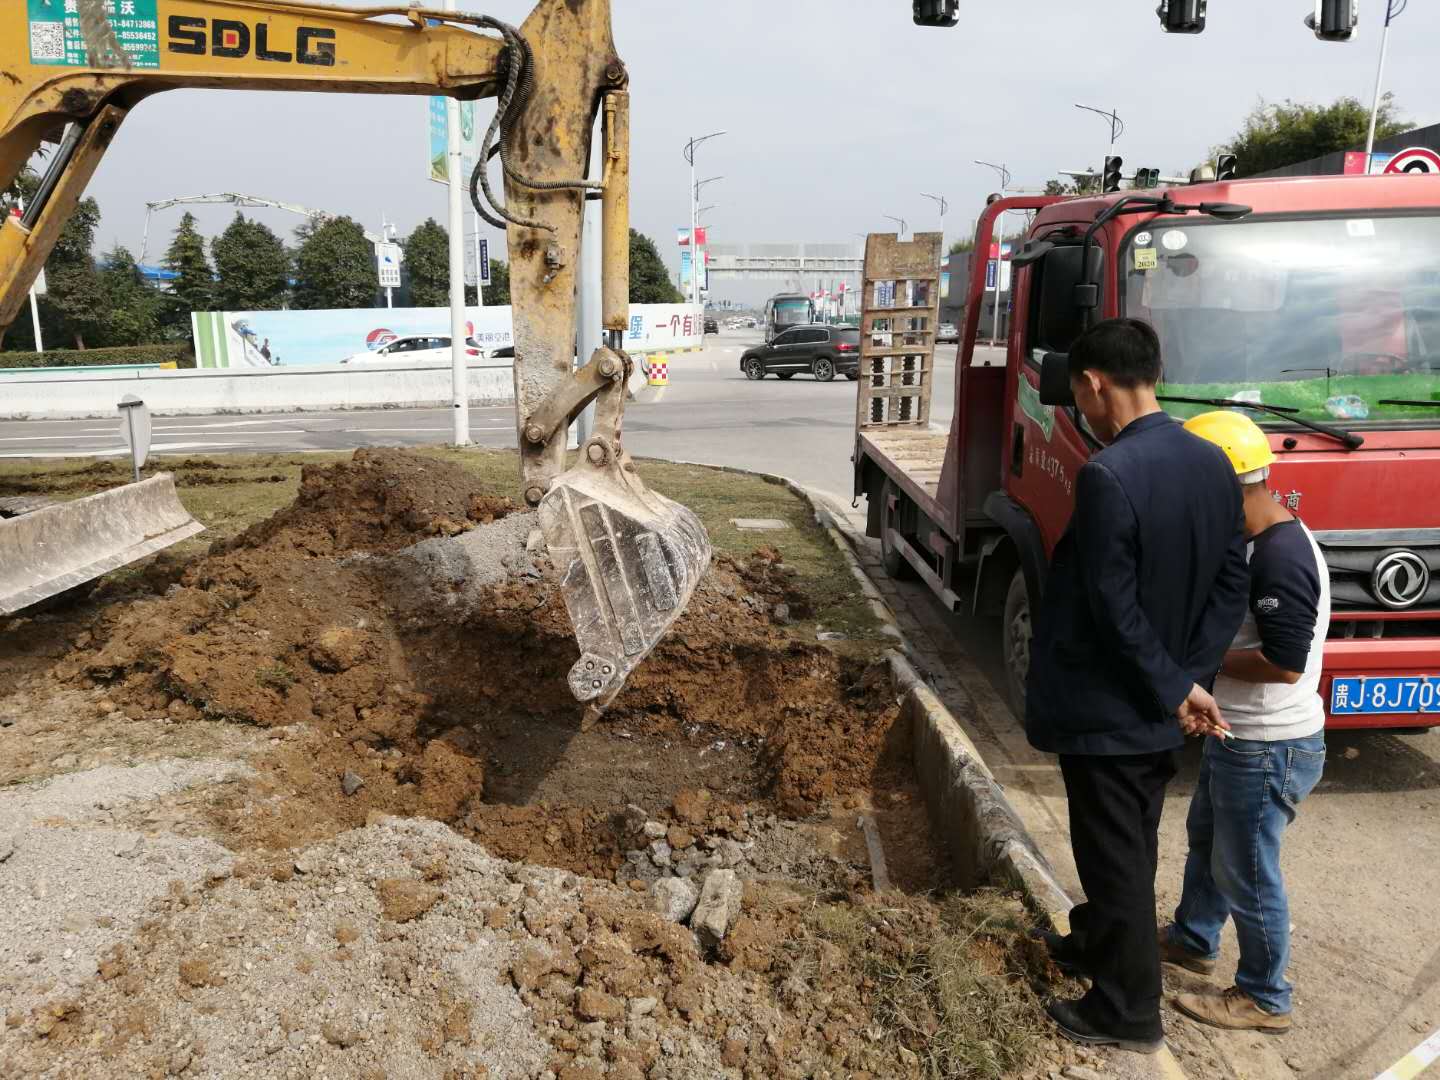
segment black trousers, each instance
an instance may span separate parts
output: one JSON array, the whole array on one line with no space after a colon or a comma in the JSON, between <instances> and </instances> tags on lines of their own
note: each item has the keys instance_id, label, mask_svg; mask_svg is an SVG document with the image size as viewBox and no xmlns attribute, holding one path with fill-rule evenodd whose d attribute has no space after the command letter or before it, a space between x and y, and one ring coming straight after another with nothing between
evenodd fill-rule
<instances>
[{"instance_id":1,"label":"black trousers","mask_svg":"<svg viewBox=\"0 0 1440 1080\"><path fill-rule=\"evenodd\" d=\"M1176 773L1175 754L1163 753L1118 756L1060 755L1060 764L1067 791L1072 849L1086 901L1071 910L1071 934L1063 950L1092 976L1092 986L1076 1006L1083 1018L1108 1033L1135 1039L1159 1038L1163 1034L1160 1017L1161 979L1155 900L1159 825L1166 786Z\"/></svg>"}]
</instances>

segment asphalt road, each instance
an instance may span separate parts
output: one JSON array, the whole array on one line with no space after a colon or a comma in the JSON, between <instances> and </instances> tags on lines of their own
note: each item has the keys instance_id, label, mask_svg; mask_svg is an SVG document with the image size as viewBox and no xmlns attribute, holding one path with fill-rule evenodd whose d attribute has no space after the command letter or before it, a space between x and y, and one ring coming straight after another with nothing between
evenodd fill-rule
<instances>
[{"instance_id":1,"label":"asphalt road","mask_svg":"<svg viewBox=\"0 0 1440 1080\"><path fill-rule=\"evenodd\" d=\"M626 442L632 454L778 472L849 503L856 384L842 377L824 384L802 375L784 382L772 376L758 382L747 381L738 369L741 352L760 338L753 331L710 336L705 351L671 356L668 388L646 390L626 410ZM452 412L443 408L170 417L155 418L152 454L238 453L342 450L365 446L401 446L449 442ZM0 457L118 456L126 453L117 420L0 421ZM514 415L509 407L471 409L470 422L473 442L486 447L516 446ZM955 347L945 346L937 362L937 385L952 386ZM932 408L935 422L948 425L953 405L948 394L937 394ZM997 351L984 349L979 361L1001 362Z\"/></svg>"}]
</instances>

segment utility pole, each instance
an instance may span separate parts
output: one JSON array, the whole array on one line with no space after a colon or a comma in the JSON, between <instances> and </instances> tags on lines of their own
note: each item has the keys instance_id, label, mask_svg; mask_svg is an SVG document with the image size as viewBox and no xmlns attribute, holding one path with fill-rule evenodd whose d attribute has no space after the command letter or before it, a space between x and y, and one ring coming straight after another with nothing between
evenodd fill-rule
<instances>
[{"instance_id":1,"label":"utility pole","mask_svg":"<svg viewBox=\"0 0 1440 1080\"><path fill-rule=\"evenodd\" d=\"M1382 86L1388 46L1388 38L1392 21L1401 14L1408 4L1408 0L1387 0L1387 10L1381 40L1381 46L1366 145L1366 162L1365 171L1367 175L1371 172L1376 128L1382 92Z\"/></svg>"},{"instance_id":2,"label":"utility pole","mask_svg":"<svg viewBox=\"0 0 1440 1080\"><path fill-rule=\"evenodd\" d=\"M35 342L35 352L44 352L40 320L38 309L36 286L33 282L29 291L29 305L31 310L33 331ZM16 208L18 212L17 216L23 217L24 211L24 198L17 195L17 201ZM42 266L38 279L43 280L44 271Z\"/></svg>"},{"instance_id":3,"label":"utility pole","mask_svg":"<svg viewBox=\"0 0 1440 1080\"><path fill-rule=\"evenodd\" d=\"M461 142L459 101L451 96L446 96L449 253L449 283L452 389L452 443L457 446L470 445L465 319L464 266L463 161ZM444 10L450 12L458 10L456 0L444 0ZM486 162L479 162L477 167L486 168Z\"/></svg>"},{"instance_id":4,"label":"utility pole","mask_svg":"<svg viewBox=\"0 0 1440 1080\"><path fill-rule=\"evenodd\" d=\"M690 286L690 303L698 305L700 301L699 278L697 262L698 253L697 228L698 188L695 167L695 152L697 147L705 141L726 134L726 131L722 130L698 137L690 137L685 146L684 155L690 168L690 233L689 242L691 261Z\"/></svg>"}]
</instances>

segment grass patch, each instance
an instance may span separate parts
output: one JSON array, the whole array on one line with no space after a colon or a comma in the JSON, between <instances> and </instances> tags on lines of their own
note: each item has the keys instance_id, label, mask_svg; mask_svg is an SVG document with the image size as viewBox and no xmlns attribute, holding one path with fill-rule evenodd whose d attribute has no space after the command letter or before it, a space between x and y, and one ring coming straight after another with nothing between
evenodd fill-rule
<instances>
[{"instance_id":1,"label":"grass patch","mask_svg":"<svg viewBox=\"0 0 1440 1080\"><path fill-rule=\"evenodd\" d=\"M1027 958L1025 910L1017 899L992 890L941 899L934 922L918 925L902 911L833 904L813 908L809 921L814 938L839 948L873 989L870 1006L885 1035L916 1055L928 1077L1002 1080L1025 1068L1048 1039L1043 1007L1032 987ZM815 965L813 942L799 941L790 946L791 962L783 978L805 977Z\"/></svg>"},{"instance_id":2,"label":"grass patch","mask_svg":"<svg viewBox=\"0 0 1440 1080\"><path fill-rule=\"evenodd\" d=\"M694 510L704 523L716 550L743 560L761 545L775 548L795 572L794 585L809 598L816 626L844 634L865 649L885 640L878 622L826 532L814 520L810 506L783 486L755 477L698 466L644 459L639 468L648 485ZM148 476L160 471L174 472L182 503L208 530L170 549L161 557L182 561L204 552L213 541L229 538L278 511L294 499L303 466L350 459L351 451L296 454L239 454L154 458L143 471ZM41 494L61 499L75 498L129 482L129 461L0 459L0 495ZM514 451L425 447L414 452L458 465L477 477L485 493L519 500L518 459ZM740 532L730 518L777 518L791 526L779 532ZM108 579L119 583L140 571L133 566L114 572Z\"/></svg>"}]
</instances>

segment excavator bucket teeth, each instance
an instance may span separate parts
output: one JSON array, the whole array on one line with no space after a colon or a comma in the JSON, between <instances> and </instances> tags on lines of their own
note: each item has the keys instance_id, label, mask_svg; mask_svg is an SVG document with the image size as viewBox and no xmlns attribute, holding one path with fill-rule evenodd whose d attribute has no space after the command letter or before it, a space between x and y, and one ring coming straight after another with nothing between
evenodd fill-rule
<instances>
[{"instance_id":1,"label":"excavator bucket teeth","mask_svg":"<svg viewBox=\"0 0 1440 1080\"><path fill-rule=\"evenodd\" d=\"M691 510L649 490L634 476L614 466L598 469L580 465L557 479L540 505L540 523L553 564L559 571L562 591L581 653L568 678L575 698L604 707L618 694L630 672L645 658L684 609L711 561L711 546L703 525Z\"/></svg>"},{"instance_id":2,"label":"excavator bucket teeth","mask_svg":"<svg viewBox=\"0 0 1440 1080\"><path fill-rule=\"evenodd\" d=\"M0 521L0 615L9 614L165 548L203 530L180 503L171 473L162 474L70 502L58 503Z\"/></svg>"}]
</instances>

